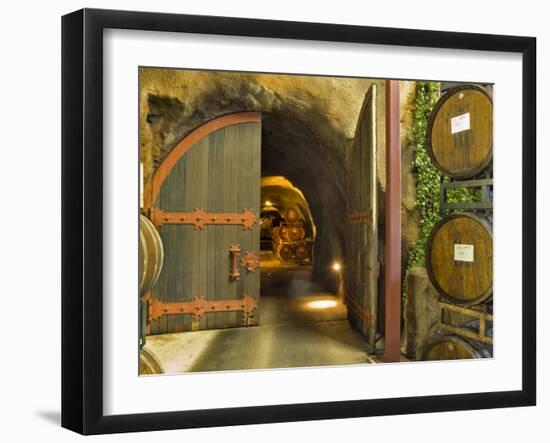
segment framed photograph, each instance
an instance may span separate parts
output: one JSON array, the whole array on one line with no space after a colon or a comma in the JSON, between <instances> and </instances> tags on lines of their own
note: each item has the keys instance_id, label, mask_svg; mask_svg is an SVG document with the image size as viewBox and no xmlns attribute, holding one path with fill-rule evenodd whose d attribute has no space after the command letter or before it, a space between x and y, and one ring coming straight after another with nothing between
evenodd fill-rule
<instances>
[{"instance_id":1,"label":"framed photograph","mask_svg":"<svg viewBox=\"0 0 550 443\"><path fill-rule=\"evenodd\" d=\"M536 148L535 38L235 18L84 9L64 16L62 22L62 426L83 434L93 434L523 406L536 404Z\"/></svg>"}]
</instances>

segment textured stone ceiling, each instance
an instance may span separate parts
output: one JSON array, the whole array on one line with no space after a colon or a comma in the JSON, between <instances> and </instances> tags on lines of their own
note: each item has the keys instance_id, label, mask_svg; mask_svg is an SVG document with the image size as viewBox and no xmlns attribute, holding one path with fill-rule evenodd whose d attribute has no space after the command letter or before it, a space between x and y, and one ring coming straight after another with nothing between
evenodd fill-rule
<instances>
[{"instance_id":1,"label":"textured stone ceiling","mask_svg":"<svg viewBox=\"0 0 550 443\"><path fill-rule=\"evenodd\" d=\"M347 151L350 146L365 93L373 82L367 79L361 79L197 71L154 69L147 68L140 71L140 108L142 121L149 123L141 126L142 161L145 166L145 177L147 181L153 169L182 138L193 129L208 120L230 112L262 111L262 176L284 176L303 192L318 231L314 259L319 273L335 259L343 259L346 204Z\"/></svg>"}]
</instances>

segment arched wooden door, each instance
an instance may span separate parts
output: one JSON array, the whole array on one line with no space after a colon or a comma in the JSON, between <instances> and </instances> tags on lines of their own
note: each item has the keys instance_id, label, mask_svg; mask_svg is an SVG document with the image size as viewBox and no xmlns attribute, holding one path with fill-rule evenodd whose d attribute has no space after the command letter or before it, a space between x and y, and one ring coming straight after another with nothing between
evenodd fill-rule
<instances>
[{"instance_id":1,"label":"arched wooden door","mask_svg":"<svg viewBox=\"0 0 550 443\"><path fill-rule=\"evenodd\" d=\"M376 169L377 146L376 141L376 85L372 85L366 94L357 125L352 151L349 174L348 205L347 262L344 269L346 281L346 298L350 323L366 338L370 352L374 351L375 346L376 332L378 292L378 243L377 220Z\"/></svg>"},{"instance_id":2,"label":"arched wooden door","mask_svg":"<svg viewBox=\"0 0 550 443\"><path fill-rule=\"evenodd\" d=\"M148 320L151 334L257 325L259 321L259 232L261 129L261 114L248 112L226 115L210 121L196 129L182 140L161 163L152 179L151 205L149 215L161 235L165 253L164 267L148 302Z\"/></svg>"}]
</instances>

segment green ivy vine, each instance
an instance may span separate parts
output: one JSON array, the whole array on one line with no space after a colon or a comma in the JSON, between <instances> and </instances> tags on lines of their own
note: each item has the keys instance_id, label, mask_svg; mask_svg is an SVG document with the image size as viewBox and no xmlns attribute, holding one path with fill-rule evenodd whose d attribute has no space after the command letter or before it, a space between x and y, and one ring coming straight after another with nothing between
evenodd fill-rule
<instances>
[{"instance_id":1,"label":"green ivy vine","mask_svg":"<svg viewBox=\"0 0 550 443\"><path fill-rule=\"evenodd\" d=\"M429 117L440 96L440 84L433 82L416 82L416 99L412 134L415 151L413 162L413 168L417 178L416 195L416 207L420 213L420 230L418 238L409 253L407 271L416 266L424 266L425 254L425 245L433 227L440 217L439 212L439 190L441 175L431 161L426 148L426 131Z\"/></svg>"},{"instance_id":2,"label":"green ivy vine","mask_svg":"<svg viewBox=\"0 0 550 443\"><path fill-rule=\"evenodd\" d=\"M440 82L416 82L416 98L414 120L412 132L413 144L415 148L415 155L413 161L413 168L417 178L415 207L420 211L420 230L419 235L409 253L406 272L417 266L425 267L425 245L435 224L440 220L439 192L442 175L436 168L431 161L426 148L426 134L429 117L440 96ZM480 200L480 191L461 188L448 192L447 199L449 203L455 203ZM407 280L406 275L403 281L403 296L406 300L407 292ZM444 177L443 181L448 181L448 177Z\"/></svg>"}]
</instances>

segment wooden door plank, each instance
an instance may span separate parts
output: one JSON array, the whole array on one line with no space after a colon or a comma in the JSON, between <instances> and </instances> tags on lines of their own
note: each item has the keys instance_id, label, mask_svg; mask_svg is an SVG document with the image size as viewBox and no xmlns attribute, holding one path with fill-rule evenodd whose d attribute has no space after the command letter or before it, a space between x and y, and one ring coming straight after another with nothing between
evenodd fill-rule
<instances>
[{"instance_id":1,"label":"wooden door plank","mask_svg":"<svg viewBox=\"0 0 550 443\"><path fill-rule=\"evenodd\" d=\"M168 296L167 294L170 283L170 272L168 264L172 258L172 249L170 241L170 236L168 227L164 227L160 231L162 242L163 240L164 252L164 263L161 277L163 281L160 287L159 299L165 303L168 302ZM168 190L169 186L167 185L162 188L159 196L160 204L163 208L167 205L168 199ZM165 316L158 320L158 332L163 333L167 331L168 320Z\"/></svg>"},{"instance_id":2,"label":"wooden door plank","mask_svg":"<svg viewBox=\"0 0 550 443\"><path fill-rule=\"evenodd\" d=\"M214 256L215 264L214 270L215 274L214 292L211 297L214 299L221 299L222 295L225 291L225 285L228 279L229 259L229 244L227 244L225 236L226 226L217 226L215 230L214 244L215 244ZM211 148L216 150L214 156L216 175L215 185L214 206L217 210L225 209L224 202L225 197L224 190L225 177L227 173L224 163L225 147L225 130L219 130L214 133ZM223 317L222 313L214 313L209 315L212 319L212 327L218 328L223 326Z\"/></svg>"},{"instance_id":3,"label":"wooden door plank","mask_svg":"<svg viewBox=\"0 0 550 443\"><path fill-rule=\"evenodd\" d=\"M252 208L258 215L260 203L260 136L260 123L247 123L239 126L238 131L239 144L237 145L239 162L238 163L237 207L240 212L245 208ZM239 230L237 234L241 245L241 257L249 251L259 255L259 225L255 224L251 230ZM247 293L251 294L257 299L259 295L259 274L246 271L241 267L241 278L237 286L238 298ZM243 324L243 313L236 313L236 324ZM258 310L255 314L255 321L259 319Z\"/></svg>"},{"instance_id":4,"label":"wooden door plank","mask_svg":"<svg viewBox=\"0 0 550 443\"><path fill-rule=\"evenodd\" d=\"M377 241L376 168L376 122L375 117L376 85L372 85L366 95L356 129L352 151L350 166L350 183L348 193L348 215L361 214L366 215L366 221L350 221L348 232L348 244L347 265L350 269L346 271L347 297L351 299L348 308L348 315L352 324L366 339L371 350L374 349L376 332L377 296L377 281L378 277L377 255L378 245Z\"/></svg>"},{"instance_id":5,"label":"wooden door plank","mask_svg":"<svg viewBox=\"0 0 550 443\"><path fill-rule=\"evenodd\" d=\"M182 252L178 250L177 237L178 231L180 227L176 225L168 225L165 227L167 238L165 245L165 249L168 255L165 265L167 277L167 285L165 295L166 303L180 301L176 290L178 278L177 261L178 257ZM162 206L170 211L177 210L177 193L179 180L178 171L174 170L167 179L165 185L162 190ZM174 315L165 316L166 324L166 332L171 333L176 331L176 320Z\"/></svg>"},{"instance_id":6,"label":"wooden door plank","mask_svg":"<svg viewBox=\"0 0 550 443\"><path fill-rule=\"evenodd\" d=\"M206 201L208 170L208 138L205 138L193 146L186 155L187 159L186 176L186 203L189 208L204 208ZM191 291L189 297L189 301L196 297L207 297L205 280L206 258L204 250L205 231L188 226L192 229L191 233L190 252L192 259L189 264L191 271ZM199 321L201 327L204 327L205 319L204 318Z\"/></svg>"},{"instance_id":7,"label":"wooden door plank","mask_svg":"<svg viewBox=\"0 0 550 443\"><path fill-rule=\"evenodd\" d=\"M191 212L196 208L204 208L207 212L240 213L245 208L252 208L258 215L260 203L260 158L261 126L257 123L241 123L213 131L187 150L184 155L175 163L159 189L156 206L166 211ZM157 286L154 290L154 296L162 302L190 302L195 297L203 297L208 300L239 299L250 292L256 299L259 295L259 274L242 275L240 281L231 281L229 277L229 248L232 243L240 243L242 254L251 250L259 255L259 225L254 225L252 230L246 230L240 225L209 225L197 230L193 225L166 224L159 228L165 245L166 261ZM152 333L160 333L191 330L192 323L190 314L170 314L152 322ZM242 312L209 312L201 318L199 325L201 329L233 327L242 325Z\"/></svg>"},{"instance_id":8,"label":"wooden door plank","mask_svg":"<svg viewBox=\"0 0 550 443\"><path fill-rule=\"evenodd\" d=\"M188 227L184 225L180 226L176 225L174 230L175 234L173 241L175 252L174 269L175 275L174 294L173 301L185 301L190 299L190 293L185 291L185 281L190 278L189 272L185 265L185 257L189 254L186 242ZM185 198L186 194L185 190L186 186L186 159L184 155L175 166L173 172L176 178L176 182L174 183L175 191L173 206L170 210L179 211L186 211ZM171 316L174 318L174 332L182 332L190 330L190 315L179 314Z\"/></svg>"},{"instance_id":9,"label":"wooden door plank","mask_svg":"<svg viewBox=\"0 0 550 443\"><path fill-rule=\"evenodd\" d=\"M241 209L251 206L251 189L254 184L252 178L251 164L252 154L251 144L252 138L251 128L249 124L243 124L238 127L238 136L239 142L238 147L239 151L238 155L239 159L237 177L238 175L237 194L237 208ZM240 230L238 233L239 241L241 245L241 257L248 251L252 251L252 232ZM240 296L249 291L250 282L253 277L245 269L241 267L241 277L237 287L237 294ZM243 324L243 313L237 313L235 321Z\"/></svg>"},{"instance_id":10,"label":"wooden door plank","mask_svg":"<svg viewBox=\"0 0 550 443\"><path fill-rule=\"evenodd\" d=\"M241 141L239 135L240 125L235 125L224 129L225 134L224 153L224 168L225 172L223 188L224 200L223 205L225 211L234 213L239 211L237 204L239 190L238 186L239 182L239 145ZM238 231L242 227L228 226L223 230L226 236L224 240L227 248L232 244L240 242ZM218 296L223 299L233 299L237 298L237 288L240 281L233 281L226 279L227 282L225 291ZM237 320L235 313L221 313L221 327L225 328L227 327L236 326Z\"/></svg>"},{"instance_id":11,"label":"wooden door plank","mask_svg":"<svg viewBox=\"0 0 550 443\"><path fill-rule=\"evenodd\" d=\"M214 172L208 175L207 203L208 211L218 212L220 195L216 195L221 191L220 181L220 177L224 172L219 166L219 155L223 151L224 139L224 132L219 130L209 135L208 146L208 163L209 171ZM222 245L218 245L219 231L219 226L212 226L212 229L208 228L206 249L207 259L209 265L207 269L207 298L213 300L217 299L217 292L216 285L217 273L222 271L219 261L219 249ZM211 313L205 316L204 323L204 328L211 329L216 328L218 324L217 314Z\"/></svg>"}]
</instances>

